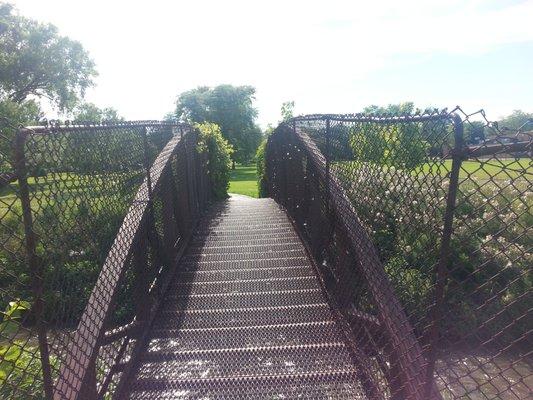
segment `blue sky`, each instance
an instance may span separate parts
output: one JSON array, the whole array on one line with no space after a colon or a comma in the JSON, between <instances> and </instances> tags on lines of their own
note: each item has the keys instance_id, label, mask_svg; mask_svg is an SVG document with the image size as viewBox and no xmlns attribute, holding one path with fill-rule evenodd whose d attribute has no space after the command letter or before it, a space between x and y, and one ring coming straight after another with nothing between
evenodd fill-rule
<instances>
[{"instance_id":1,"label":"blue sky","mask_svg":"<svg viewBox=\"0 0 533 400\"><path fill-rule=\"evenodd\" d=\"M425 0L321 1L271 0L267 1L233 0L150 1L124 0L12 0L22 14L56 24L61 33L81 42L95 61L100 74L96 87L89 91L87 99L102 107L113 106L129 119L158 119L172 109L176 96L181 92L199 85L248 84L256 86L259 121L262 126L278 121L281 102L295 100L297 113L334 112L357 112L367 105L413 101L419 106L452 107L459 104L471 112L483 107L493 120L518 108L533 113L533 1L459 0Z\"/></svg>"}]
</instances>

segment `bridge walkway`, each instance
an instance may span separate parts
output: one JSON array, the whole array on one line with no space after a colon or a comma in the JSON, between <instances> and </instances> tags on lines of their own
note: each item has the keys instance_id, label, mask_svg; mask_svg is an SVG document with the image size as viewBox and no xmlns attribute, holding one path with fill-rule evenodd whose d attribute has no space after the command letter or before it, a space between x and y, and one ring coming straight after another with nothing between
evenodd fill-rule
<instances>
[{"instance_id":1,"label":"bridge walkway","mask_svg":"<svg viewBox=\"0 0 533 400\"><path fill-rule=\"evenodd\" d=\"M293 398L334 399L350 399L365 398L345 339L333 316L311 262L300 239L284 211L272 200L233 196L227 201L214 205L201 222L183 258L160 311L151 329L147 347L127 385L129 399L288 399Z\"/></svg>"}]
</instances>

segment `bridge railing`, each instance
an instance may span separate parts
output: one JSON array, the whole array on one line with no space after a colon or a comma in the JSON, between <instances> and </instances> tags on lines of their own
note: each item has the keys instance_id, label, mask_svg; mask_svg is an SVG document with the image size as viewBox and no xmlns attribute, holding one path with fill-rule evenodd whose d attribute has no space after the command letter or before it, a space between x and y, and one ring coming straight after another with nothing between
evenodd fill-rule
<instances>
[{"instance_id":1,"label":"bridge railing","mask_svg":"<svg viewBox=\"0 0 533 400\"><path fill-rule=\"evenodd\" d=\"M515 131L505 131L486 120L483 113L468 116L459 109L453 111L398 116L342 115L315 115L296 118L280 125L269 139L266 152L266 180L270 195L288 210L314 258L320 275L352 346L353 357L359 368L362 381L370 397L401 399L454 398L527 398L533 388L533 372L531 350L532 263L533 191L532 137L527 126Z\"/></svg>"},{"instance_id":2,"label":"bridge railing","mask_svg":"<svg viewBox=\"0 0 533 400\"><path fill-rule=\"evenodd\" d=\"M151 121L129 122L106 125L81 125L34 127L17 129L2 121L2 178L0 204L0 310L4 311L0 323L0 398L103 398L118 393L145 339L145 327L149 325L176 261L185 247L194 224L209 200L210 189L204 166L206 155L197 153L197 131L188 125Z\"/></svg>"}]
</instances>

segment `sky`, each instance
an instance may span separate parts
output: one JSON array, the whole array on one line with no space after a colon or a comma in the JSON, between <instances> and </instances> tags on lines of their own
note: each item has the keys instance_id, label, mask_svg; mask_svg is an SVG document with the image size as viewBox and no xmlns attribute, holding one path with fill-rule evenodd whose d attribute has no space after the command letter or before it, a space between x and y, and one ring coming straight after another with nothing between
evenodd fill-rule
<instances>
[{"instance_id":1,"label":"sky","mask_svg":"<svg viewBox=\"0 0 533 400\"><path fill-rule=\"evenodd\" d=\"M392 0L352 1L330 0L314 1L280 0L167 0L10 0L23 15L56 25L61 34L81 42L96 64L99 73L95 87L88 91L86 99L101 107L113 106L127 119L159 119L172 110L179 93L201 85L212 86L220 84L251 85L256 88L256 105L259 125L276 124L280 118L281 103L294 100L296 114L357 112L367 105L412 101L421 108L462 106L470 112L483 108L491 119L496 119L516 109L533 112L533 0Z\"/></svg>"}]
</instances>

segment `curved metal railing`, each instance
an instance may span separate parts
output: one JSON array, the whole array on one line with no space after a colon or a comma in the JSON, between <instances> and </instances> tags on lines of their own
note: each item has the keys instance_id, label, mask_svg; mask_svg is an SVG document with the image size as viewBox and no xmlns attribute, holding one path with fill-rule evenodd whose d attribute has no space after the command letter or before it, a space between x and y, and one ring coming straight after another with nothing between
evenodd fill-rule
<instances>
[{"instance_id":1,"label":"curved metal railing","mask_svg":"<svg viewBox=\"0 0 533 400\"><path fill-rule=\"evenodd\" d=\"M297 117L280 125L269 138L266 153L266 185L271 196L287 209L312 252L340 319L346 323L369 396L402 399L481 397L486 398L526 398L531 389L532 366L526 343L532 338L526 321L531 318L531 285L529 267L532 257L531 218L533 166L531 160L532 136L523 129L508 136L486 121L483 113L468 116L457 109L452 112L437 111L414 115L390 116L356 115L317 115ZM480 127L491 137L473 144L472 129Z\"/></svg>"}]
</instances>

